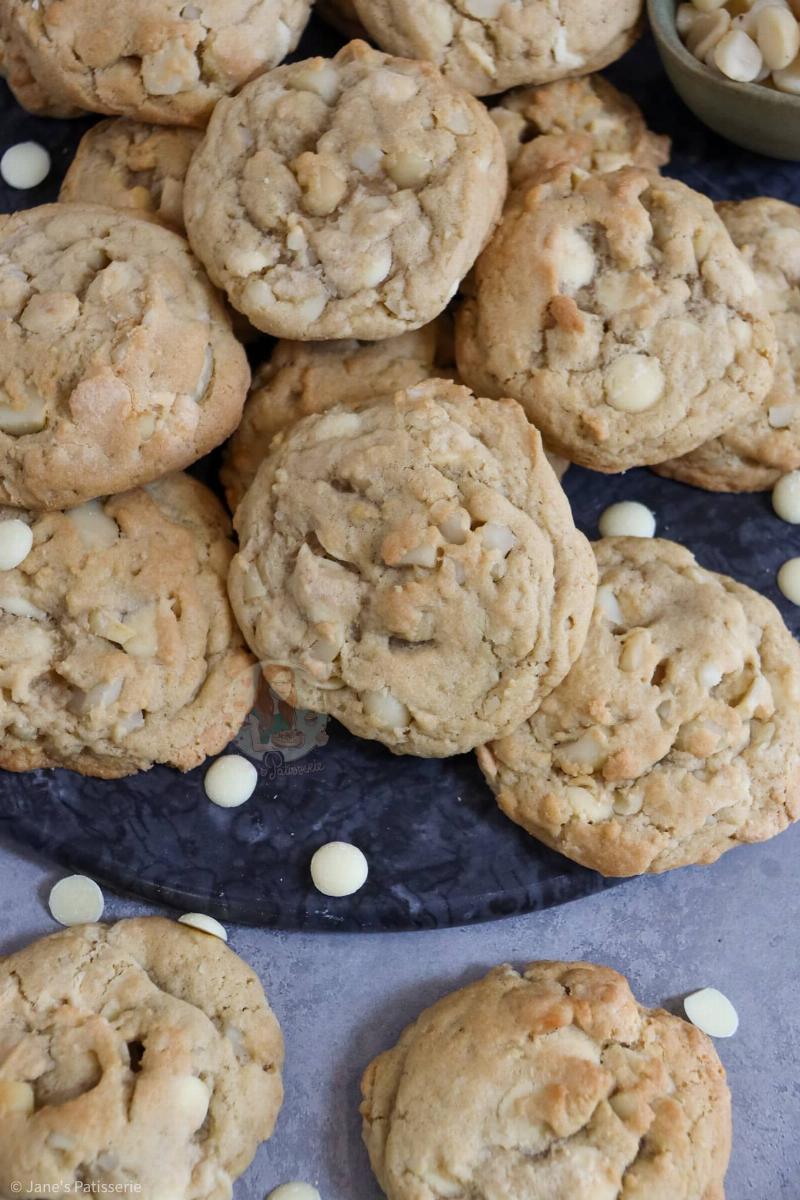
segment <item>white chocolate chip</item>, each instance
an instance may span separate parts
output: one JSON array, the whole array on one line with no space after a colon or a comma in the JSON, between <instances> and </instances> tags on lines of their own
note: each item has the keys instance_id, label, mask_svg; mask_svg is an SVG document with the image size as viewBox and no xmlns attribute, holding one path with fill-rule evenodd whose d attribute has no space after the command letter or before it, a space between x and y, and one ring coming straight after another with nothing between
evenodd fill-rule
<instances>
[{"instance_id":1,"label":"white chocolate chip","mask_svg":"<svg viewBox=\"0 0 800 1200\"><path fill-rule=\"evenodd\" d=\"M798 405L790 403L779 405L774 405L769 408L767 414L770 427L778 429L789 427L798 415Z\"/></svg>"},{"instance_id":2,"label":"white chocolate chip","mask_svg":"<svg viewBox=\"0 0 800 1200\"><path fill-rule=\"evenodd\" d=\"M65 926L70 926L98 922L102 916L104 908L103 894L97 884L90 878L80 875L73 875L61 879L51 890L48 903L51 914L56 921Z\"/></svg>"},{"instance_id":3,"label":"white chocolate chip","mask_svg":"<svg viewBox=\"0 0 800 1200\"><path fill-rule=\"evenodd\" d=\"M27 1115L33 1113L35 1106L35 1095L33 1087L27 1082L4 1079L0 1079L0 1117L8 1116L21 1113Z\"/></svg>"},{"instance_id":4,"label":"white chocolate chip","mask_svg":"<svg viewBox=\"0 0 800 1200\"><path fill-rule=\"evenodd\" d=\"M684 1001L684 1008L686 1015L690 1021L708 1035L715 1038L726 1038L735 1035L739 1025L738 1015L731 1001L721 992L714 988L704 988L686 997Z\"/></svg>"},{"instance_id":5,"label":"white chocolate chip","mask_svg":"<svg viewBox=\"0 0 800 1200\"><path fill-rule=\"evenodd\" d=\"M205 1120L211 1098L209 1089L203 1081L193 1075L171 1079L168 1089L168 1105L179 1112L192 1132L198 1130Z\"/></svg>"},{"instance_id":6,"label":"white chocolate chip","mask_svg":"<svg viewBox=\"0 0 800 1200\"><path fill-rule=\"evenodd\" d=\"M568 228L559 231L555 238L556 244L554 250L560 290L564 292L575 292L588 285L594 277L596 269L596 262L593 250L584 237L574 229Z\"/></svg>"},{"instance_id":7,"label":"white chocolate chip","mask_svg":"<svg viewBox=\"0 0 800 1200\"><path fill-rule=\"evenodd\" d=\"M204 774L204 790L209 800L220 807L227 808L239 807L251 797L257 785L258 779L257 768L247 759L237 754L227 754L218 758Z\"/></svg>"},{"instance_id":8,"label":"white chocolate chip","mask_svg":"<svg viewBox=\"0 0 800 1200\"><path fill-rule=\"evenodd\" d=\"M788 94L800 95L800 55L798 55L788 67L784 69L773 71L772 76L772 81L777 89Z\"/></svg>"},{"instance_id":9,"label":"white chocolate chip","mask_svg":"<svg viewBox=\"0 0 800 1200\"><path fill-rule=\"evenodd\" d=\"M646 661L648 653L652 645L652 640L648 630L644 628L635 628L624 639L620 656L620 668L628 673L641 670Z\"/></svg>"},{"instance_id":10,"label":"white chocolate chip","mask_svg":"<svg viewBox=\"0 0 800 1200\"><path fill-rule=\"evenodd\" d=\"M723 673L717 665L712 662L702 665L699 672L699 680L701 685L710 689L718 685L721 681L723 677Z\"/></svg>"},{"instance_id":11,"label":"white chocolate chip","mask_svg":"<svg viewBox=\"0 0 800 1200\"><path fill-rule=\"evenodd\" d=\"M30 398L24 406L0 403L0 431L14 436L18 436L34 433L43 429L46 423L46 406L44 398L35 396Z\"/></svg>"},{"instance_id":12,"label":"white chocolate chip","mask_svg":"<svg viewBox=\"0 0 800 1200\"><path fill-rule=\"evenodd\" d=\"M300 1181L292 1181L281 1185L268 1194L267 1200L321 1200L319 1191L310 1184Z\"/></svg>"},{"instance_id":13,"label":"white chocolate chip","mask_svg":"<svg viewBox=\"0 0 800 1200\"><path fill-rule=\"evenodd\" d=\"M461 545L466 542L471 523L469 515L465 509L460 507L448 513L437 525L443 538L450 544Z\"/></svg>"},{"instance_id":14,"label":"white chocolate chip","mask_svg":"<svg viewBox=\"0 0 800 1200\"><path fill-rule=\"evenodd\" d=\"M598 588L596 598L597 606L606 618L610 620L613 625L625 625L624 617L617 599L616 595L608 585L602 585Z\"/></svg>"},{"instance_id":15,"label":"white chocolate chip","mask_svg":"<svg viewBox=\"0 0 800 1200\"><path fill-rule=\"evenodd\" d=\"M578 786L567 786L564 792L564 798L576 817L582 820L590 821L606 819L611 814L612 808L610 800L604 800L596 796L588 789Z\"/></svg>"},{"instance_id":16,"label":"white chocolate chip","mask_svg":"<svg viewBox=\"0 0 800 1200\"><path fill-rule=\"evenodd\" d=\"M93 500L67 511L66 515L76 528L85 546L91 549L108 549L118 541L120 531L115 521L106 514L100 500Z\"/></svg>"},{"instance_id":17,"label":"white chocolate chip","mask_svg":"<svg viewBox=\"0 0 800 1200\"><path fill-rule=\"evenodd\" d=\"M409 715L407 707L388 692L384 691L366 691L363 696L364 707L367 713L379 727L396 729L405 727L408 723Z\"/></svg>"},{"instance_id":18,"label":"white chocolate chip","mask_svg":"<svg viewBox=\"0 0 800 1200\"><path fill-rule=\"evenodd\" d=\"M0 610L11 615L29 618L35 620L44 620L47 615L45 611L37 607L21 596L0 596Z\"/></svg>"},{"instance_id":19,"label":"white chocolate chip","mask_svg":"<svg viewBox=\"0 0 800 1200\"><path fill-rule=\"evenodd\" d=\"M50 171L51 160L48 151L36 142L28 141L9 147L0 160L0 175L9 186L22 190L33 188L42 183Z\"/></svg>"},{"instance_id":20,"label":"white chocolate chip","mask_svg":"<svg viewBox=\"0 0 800 1200\"><path fill-rule=\"evenodd\" d=\"M435 545L429 543L413 547L406 551L401 558L397 560L396 565L401 566L418 566L429 569L434 567L436 563L437 549Z\"/></svg>"},{"instance_id":21,"label":"white chocolate chip","mask_svg":"<svg viewBox=\"0 0 800 1200\"><path fill-rule=\"evenodd\" d=\"M33 544L33 535L30 526L20 519L14 518L0 521L0 571L6 571L14 569L22 563L29 554Z\"/></svg>"},{"instance_id":22,"label":"white chocolate chip","mask_svg":"<svg viewBox=\"0 0 800 1200\"><path fill-rule=\"evenodd\" d=\"M335 68L328 62L312 61L292 68L286 82L287 86L293 89L309 91L314 93L324 100L326 104L334 103L339 94L340 89L339 76Z\"/></svg>"},{"instance_id":23,"label":"white chocolate chip","mask_svg":"<svg viewBox=\"0 0 800 1200\"><path fill-rule=\"evenodd\" d=\"M800 524L800 471L794 471L785 475L775 484L772 494L772 505L777 516L791 524Z\"/></svg>"},{"instance_id":24,"label":"white chocolate chip","mask_svg":"<svg viewBox=\"0 0 800 1200\"><path fill-rule=\"evenodd\" d=\"M493 522L488 522L481 527L480 532L481 539L486 548L492 550L497 550L505 557L517 543L517 538L508 526Z\"/></svg>"},{"instance_id":25,"label":"white chocolate chip","mask_svg":"<svg viewBox=\"0 0 800 1200\"><path fill-rule=\"evenodd\" d=\"M626 354L616 359L606 368L604 381L607 402L618 411L630 413L639 413L652 407L662 396L665 384L663 373L660 364L657 359L641 354Z\"/></svg>"},{"instance_id":26,"label":"white chocolate chip","mask_svg":"<svg viewBox=\"0 0 800 1200\"><path fill-rule=\"evenodd\" d=\"M158 651L158 633L156 625L156 604L151 603L126 615L124 624L131 632L131 636L125 641L124 646L127 653L136 657L150 658L155 656Z\"/></svg>"},{"instance_id":27,"label":"white chocolate chip","mask_svg":"<svg viewBox=\"0 0 800 1200\"><path fill-rule=\"evenodd\" d=\"M647 538L654 537L656 526L655 516L645 505L634 501L622 501L611 505L604 510L598 522L599 531L602 537L621 536Z\"/></svg>"},{"instance_id":28,"label":"white chocolate chip","mask_svg":"<svg viewBox=\"0 0 800 1200\"><path fill-rule=\"evenodd\" d=\"M770 6L758 13L755 26L756 40L762 55L765 66L771 70L783 69L789 66L800 51L800 26L791 12L782 8Z\"/></svg>"},{"instance_id":29,"label":"white chocolate chip","mask_svg":"<svg viewBox=\"0 0 800 1200\"><path fill-rule=\"evenodd\" d=\"M793 604L800 605L800 557L795 557L786 561L780 568L777 575L777 583L780 590L787 599Z\"/></svg>"},{"instance_id":30,"label":"white chocolate chip","mask_svg":"<svg viewBox=\"0 0 800 1200\"><path fill-rule=\"evenodd\" d=\"M422 155L409 151L398 151L387 156L385 160L385 170L390 177L400 188L414 188L422 186L428 180L432 167L431 161Z\"/></svg>"},{"instance_id":31,"label":"white chocolate chip","mask_svg":"<svg viewBox=\"0 0 800 1200\"><path fill-rule=\"evenodd\" d=\"M741 29L727 31L715 46L713 56L714 63L727 78L739 82L752 82L759 76L763 65L762 53L757 44Z\"/></svg>"},{"instance_id":32,"label":"white chocolate chip","mask_svg":"<svg viewBox=\"0 0 800 1200\"><path fill-rule=\"evenodd\" d=\"M207 934L218 938L224 942L228 941L227 931L216 919L205 914L199 913L187 913L178 918L178 922L184 924Z\"/></svg>"},{"instance_id":33,"label":"white chocolate chip","mask_svg":"<svg viewBox=\"0 0 800 1200\"><path fill-rule=\"evenodd\" d=\"M383 159L383 151L379 145L372 143L362 143L351 153L351 163L364 174L370 176L376 173Z\"/></svg>"},{"instance_id":34,"label":"white chocolate chip","mask_svg":"<svg viewBox=\"0 0 800 1200\"><path fill-rule=\"evenodd\" d=\"M191 90L200 78L200 66L192 50L176 39L164 43L159 49L142 56L140 72L143 86L150 95L172 95Z\"/></svg>"},{"instance_id":35,"label":"white chocolate chip","mask_svg":"<svg viewBox=\"0 0 800 1200\"><path fill-rule=\"evenodd\" d=\"M334 841L321 846L313 855L310 866L311 877L316 889L326 896L341 897L350 895L358 891L366 882L368 875L368 864L363 852L354 845L339 841Z\"/></svg>"}]
</instances>

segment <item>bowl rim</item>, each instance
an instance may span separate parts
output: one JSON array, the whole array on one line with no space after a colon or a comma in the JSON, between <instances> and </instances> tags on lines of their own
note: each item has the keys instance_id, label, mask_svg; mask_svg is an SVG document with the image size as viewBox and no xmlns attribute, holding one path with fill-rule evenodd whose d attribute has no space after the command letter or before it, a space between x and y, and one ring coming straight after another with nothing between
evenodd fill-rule
<instances>
[{"instance_id":1,"label":"bowl rim","mask_svg":"<svg viewBox=\"0 0 800 1200\"><path fill-rule=\"evenodd\" d=\"M674 15L680 0L647 0L647 11L653 35L660 47L671 54L700 81L723 92L751 99L755 96L759 103L780 107L800 108L800 96L778 91L752 82L746 83L730 80L721 75L715 75L689 51L678 34Z\"/></svg>"}]
</instances>

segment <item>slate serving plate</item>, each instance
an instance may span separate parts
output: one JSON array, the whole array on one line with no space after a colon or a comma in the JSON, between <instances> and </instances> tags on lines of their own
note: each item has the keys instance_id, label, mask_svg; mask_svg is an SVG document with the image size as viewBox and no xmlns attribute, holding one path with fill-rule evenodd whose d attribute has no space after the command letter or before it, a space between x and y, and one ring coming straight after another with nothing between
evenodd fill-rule
<instances>
[{"instance_id":1,"label":"slate serving plate","mask_svg":"<svg viewBox=\"0 0 800 1200\"><path fill-rule=\"evenodd\" d=\"M162 767L112 784L58 771L16 775L0 772L0 834L47 855L64 867L87 872L107 885L188 910L203 910L222 918L288 929L391 930L431 928L489 919L537 909L600 890L610 883L541 846L500 815L471 755L438 762L394 757L380 745L356 740L335 724L314 714L293 712L265 691L234 748L256 761L260 777L255 796L239 810L221 810L206 802L201 769L184 776ZM635 497L656 511L659 534L686 543L707 567L729 573L776 600L795 635L800 629L800 610L782 599L773 580L783 560L800 553L800 531L773 516L768 495L717 496L658 478L644 469L610 477L572 468L564 481L580 527L596 537L596 520L607 503ZM800 167L748 154L714 136L690 114L671 90L649 38L607 73L638 100L653 128L675 139L670 173L717 199L769 195L800 202ZM38 189L20 194L0 184L0 212L52 200L79 138L92 121L39 120L23 113L0 83L0 151L20 140L33 139L48 147L54 160L51 175ZM370 879L359 895L330 901L311 889L307 865L318 844L335 838L353 842L364 850L370 863ZM338 37L315 18L298 53L330 53L340 43ZM212 482L215 463L198 464L198 474ZM268 344L254 350L256 361L266 353Z\"/></svg>"}]
</instances>

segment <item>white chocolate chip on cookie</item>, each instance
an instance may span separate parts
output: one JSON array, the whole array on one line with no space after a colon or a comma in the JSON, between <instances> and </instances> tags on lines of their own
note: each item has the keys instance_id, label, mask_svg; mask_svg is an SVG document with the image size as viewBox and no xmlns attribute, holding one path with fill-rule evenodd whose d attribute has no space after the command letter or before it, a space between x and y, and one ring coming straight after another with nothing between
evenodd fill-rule
<instances>
[{"instance_id":1,"label":"white chocolate chip on cookie","mask_svg":"<svg viewBox=\"0 0 800 1200\"><path fill-rule=\"evenodd\" d=\"M178 918L178 922L191 927L211 936L218 938L224 942L228 941L227 932L222 924L214 918L205 914L192 912L185 914Z\"/></svg>"},{"instance_id":2,"label":"white chocolate chip on cookie","mask_svg":"<svg viewBox=\"0 0 800 1200\"><path fill-rule=\"evenodd\" d=\"M604 379L607 402L618 411L630 413L640 413L652 408L662 396L664 389L664 376L659 362L650 356L639 354L625 354L614 360L606 370Z\"/></svg>"},{"instance_id":3,"label":"white chocolate chip on cookie","mask_svg":"<svg viewBox=\"0 0 800 1200\"><path fill-rule=\"evenodd\" d=\"M33 544L33 535L30 525L17 518L13 518L0 521L0 571L6 571L13 570L23 562L30 552Z\"/></svg>"}]
</instances>

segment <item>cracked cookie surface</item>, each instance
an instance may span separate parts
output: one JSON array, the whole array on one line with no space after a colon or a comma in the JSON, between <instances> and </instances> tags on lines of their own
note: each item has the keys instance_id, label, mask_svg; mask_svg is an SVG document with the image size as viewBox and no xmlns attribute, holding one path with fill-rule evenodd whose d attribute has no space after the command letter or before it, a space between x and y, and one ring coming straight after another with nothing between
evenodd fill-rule
<instances>
[{"instance_id":1,"label":"cracked cookie surface","mask_svg":"<svg viewBox=\"0 0 800 1200\"><path fill-rule=\"evenodd\" d=\"M797 391L800 384L800 207L776 199L762 197L718 204L716 208L738 248L751 267L775 327L777 346L774 383L757 412L739 421L722 436L703 445L685 457L658 465L658 473L699 487L722 492L757 491L771 488L783 474L800 467L800 402Z\"/></svg>"},{"instance_id":2,"label":"cracked cookie surface","mask_svg":"<svg viewBox=\"0 0 800 1200\"><path fill-rule=\"evenodd\" d=\"M539 436L516 403L483 400L447 381L433 379L356 412L341 407L306 418L278 438L235 515L241 548L232 565L229 588L236 615L274 690L296 706L329 713L359 736L381 740L396 752L438 757L461 752L483 740L481 730L512 729L565 674L582 644L594 592L595 565L587 542L574 528L568 503L544 455Z\"/></svg>"},{"instance_id":3,"label":"cracked cookie surface","mask_svg":"<svg viewBox=\"0 0 800 1200\"><path fill-rule=\"evenodd\" d=\"M202 138L201 131L186 127L153 126L122 118L97 122L82 138L62 184L59 195L59 201L94 203L125 210L131 215L156 221L184 235L183 206L183 185L191 156Z\"/></svg>"},{"instance_id":4,"label":"cracked cookie surface","mask_svg":"<svg viewBox=\"0 0 800 1200\"><path fill-rule=\"evenodd\" d=\"M775 350L774 327L753 275L709 200L678 181L628 166L607 174L588 176L572 168L561 168L509 207L493 240L477 261L469 287L471 293L456 316L456 355L460 376L480 394L518 398L552 450L578 463L607 473L663 461L696 448L754 413L772 385Z\"/></svg>"},{"instance_id":5,"label":"cracked cookie surface","mask_svg":"<svg viewBox=\"0 0 800 1200\"><path fill-rule=\"evenodd\" d=\"M191 464L225 439L239 423L250 377L245 353L234 336L224 307L182 238L158 226L100 206L58 203L19 212L0 219L0 481L0 502L34 508L63 508L97 496L121 491Z\"/></svg>"},{"instance_id":6,"label":"cracked cookie surface","mask_svg":"<svg viewBox=\"0 0 800 1200\"><path fill-rule=\"evenodd\" d=\"M178 1200L230 1200L232 1181L247 1168L260 1142L270 1137L282 1100L283 1040L256 973L218 939L165 919L150 917L103 925L81 925L42 939L0 960L0 1189L2 1195L12 1195L15 1179L48 1190L138 1191L148 1199L167 1195Z\"/></svg>"},{"instance_id":7,"label":"cracked cookie surface","mask_svg":"<svg viewBox=\"0 0 800 1200\"><path fill-rule=\"evenodd\" d=\"M354 0L358 16L372 38L388 52L432 61L456 84L477 95L497 93L522 84L539 84L571 75L592 72L616 60L633 44L640 31L642 0L616 0L612 5L600 0L480 0Z\"/></svg>"},{"instance_id":8,"label":"cracked cookie surface","mask_svg":"<svg viewBox=\"0 0 800 1200\"><path fill-rule=\"evenodd\" d=\"M0 37L3 41L6 79L19 102L28 110L52 116L74 116L84 111L123 115L148 122L171 125L204 125L217 101L257 75L278 65L297 44L310 14L310 0L119 0L110 5L102 0L5 0L0 13Z\"/></svg>"},{"instance_id":9,"label":"cracked cookie surface","mask_svg":"<svg viewBox=\"0 0 800 1200\"><path fill-rule=\"evenodd\" d=\"M255 698L255 668L235 624L226 593L227 570L233 553L228 519L218 501L201 483L178 473L148 486L59 513L36 514L0 508L3 520L13 515L31 526L34 547L17 568L3 572L0 581L0 680L2 684L0 766L7 771L62 766L90 775L113 779L165 762L186 771L223 749L239 729Z\"/></svg>"},{"instance_id":10,"label":"cracked cookie surface","mask_svg":"<svg viewBox=\"0 0 800 1200\"><path fill-rule=\"evenodd\" d=\"M422 326L441 314L496 225L505 195L507 172L500 136L481 103L445 81L430 64L391 58L356 40L331 59L312 59L281 67L246 86L239 95L217 105L204 140L192 160L186 180L184 213L190 241L213 279L257 328L279 337L309 340L343 338L382 339Z\"/></svg>"},{"instance_id":11,"label":"cracked cookie surface","mask_svg":"<svg viewBox=\"0 0 800 1200\"><path fill-rule=\"evenodd\" d=\"M670 138L649 131L638 105L599 75L590 75L583 78L561 80L537 87L519 88L505 96L489 111L503 138L510 170L510 184L517 188L533 181L562 164L573 165L589 172L610 172L628 164L656 170L669 160Z\"/></svg>"},{"instance_id":12,"label":"cracked cookie surface","mask_svg":"<svg viewBox=\"0 0 800 1200\"><path fill-rule=\"evenodd\" d=\"M693 863L709 863L737 844L762 841L779 833L800 816L800 649L771 601L729 578L701 568L687 549L661 539L607 538L595 543L600 576L596 603L585 647L567 677L515 733L479 750L479 761L502 810L531 834L563 854L606 875L619 876L661 871Z\"/></svg>"},{"instance_id":13,"label":"cracked cookie surface","mask_svg":"<svg viewBox=\"0 0 800 1200\"><path fill-rule=\"evenodd\" d=\"M710 1038L671 1013L638 1005L625 978L609 968L585 963L533 962L520 973L506 965L435 1003L404 1031L395 1047L373 1060L362 1079L363 1135L375 1173L389 1200L435 1200L466 1195L477 1200L499 1197L532 1197L555 1200L721 1200L731 1141L731 1104L725 1074Z\"/></svg>"}]
</instances>

